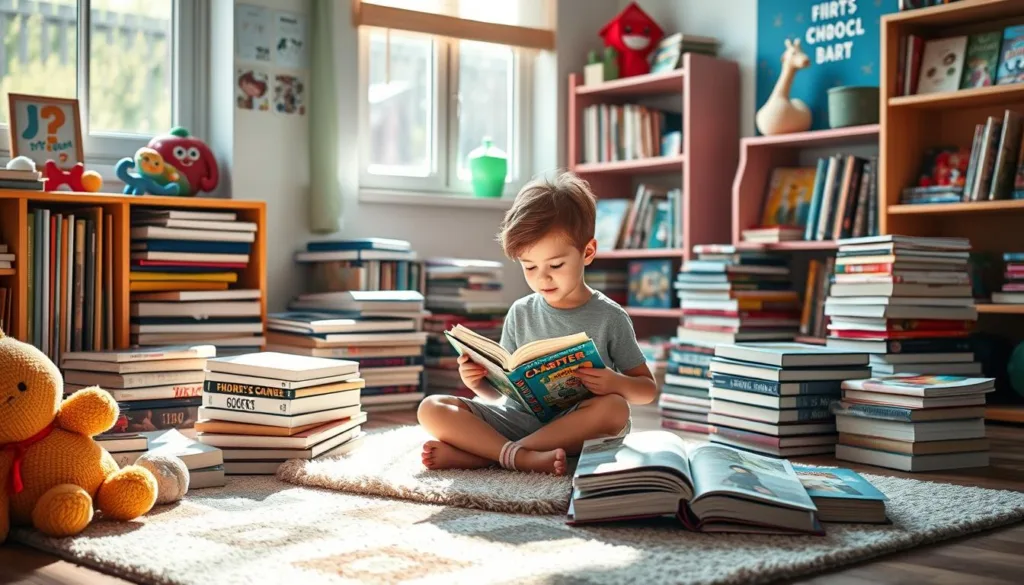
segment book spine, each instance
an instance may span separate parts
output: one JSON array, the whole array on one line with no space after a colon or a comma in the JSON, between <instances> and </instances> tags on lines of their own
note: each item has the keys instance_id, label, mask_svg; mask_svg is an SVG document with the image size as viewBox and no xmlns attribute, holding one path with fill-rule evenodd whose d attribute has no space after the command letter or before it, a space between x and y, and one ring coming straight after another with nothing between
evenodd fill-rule
<instances>
[{"instance_id":1,"label":"book spine","mask_svg":"<svg viewBox=\"0 0 1024 585\"><path fill-rule=\"evenodd\" d=\"M209 393L253 397L259 397L282 400L289 400L297 398L295 390L256 385L244 384L211 380L205 380L203 387L204 393Z\"/></svg>"},{"instance_id":2,"label":"book spine","mask_svg":"<svg viewBox=\"0 0 1024 585\"><path fill-rule=\"evenodd\" d=\"M787 414L780 416L780 422L802 422L819 421L824 419L828 419L832 417L831 409L827 408L806 408L786 409L780 412ZM795 413L796 417L791 415Z\"/></svg>"},{"instance_id":3,"label":"book spine","mask_svg":"<svg viewBox=\"0 0 1024 585\"><path fill-rule=\"evenodd\" d=\"M923 339L909 339L885 340L886 353L896 354L913 353L949 353L968 352L973 350L971 341L967 338L927 338Z\"/></svg>"},{"instance_id":4,"label":"book spine","mask_svg":"<svg viewBox=\"0 0 1024 585\"><path fill-rule=\"evenodd\" d=\"M797 388L796 394L822 394L839 395L841 390L841 381L788 382L784 383L742 377L729 374L712 373L711 378L713 387L774 396L781 396L783 388Z\"/></svg>"},{"instance_id":5,"label":"book spine","mask_svg":"<svg viewBox=\"0 0 1024 585\"><path fill-rule=\"evenodd\" d=\"M30 343L38 345L34 335L34 321L35 317L34 310L36 293L34 283L35 272L36 268L34 262L34 247L36 235L36 231L35 212L30 212L28 219L28 236L27 257L25 262L21 263L27 271L27 299L28 303L27 320L27 334Z\"/></svg>"},{"instance_id":6,"label":"book spine","mask_svg":"<svg viewBox=\"0 0 1024 585\"><path fill-rule=\"evenodd\" d=\"M823 157L819 157L817 161L814 190L811 199L805 227L804 240L814 240L817 232L817 228L821 206L828 166L828 158Z\"/></svg>"},{"instance_id":7,"label":"book spine","mask_svg":"<svg viewBox=\"0 0 1024 585\"><path fill-rule=\"evenodd\" d=\"M670 364L666 369L666 372L678 375L699 378L708 378L709 374L709 366L677 365Z\"/></svg>"},{"instance_id":8,"label":"book spine","mask_svg":"<svg viewBox=\"0 0 1024 585\"><path fill-rule=\"evenodd\" d=\"M416 393L421 391L421 387L416 385L393 385L389 386L382 386L362 389L360 394L363 397L387 395Z\"/></svg>"},{"instance_id":9,"label":"book spine","mask_svg":"<svg viewBox=\"0 0 1024 585\"><path fill-rule=\"evenodd\" d=\"M174 429L189 429L194 427L195 422L198 418L198 405L187 405L174 407L128 411L122 411L113 427L101 436L119 433Z\"/></svg>"},{"instance_id":10,"label":"book spine","mask_svg":"<svg viewBox=\"0 0 1024 585\"><path fill-rule=\"evenodd\" d=\"M296 414L293 400L287 399L265 398L213 393L203 393L202 398L202 405L211 407L244 412L252 412L256 413L289 415Z\"/></svg>"},{"instance_id":11,"label":"book spine","mask_svg":"<svg viewBox=\"0 0 1024 585\"><path fill-rule=\"evenodd\" d=\"M909 409L895 407L863 404L848 404L844 405L838 402L832 406L832 414L856 416L863 418L887 420L907 422L912 422L913 411Z\"/></svg>"},{"instance_id":12,"label":"book spine","mask_svg":"<svg viewBox=\"0 0 1024 585\"><path fill-rule=\"evenodd\" d=\"M187 384L167 386L162 390L158 392L148 389L112 389L107 391L117 402L156 400L165 400L181 398L190 398L202 396L203 390L203 383L197 383L195 384Z\"/></svg>"},{"instance_id":13,"label":"book spine","mask_svg":"<svg viewBox=\"0 0 1024 585\"><path fill-rule=\"evenodd\" d=\"M792 408L803 409L826 409L830 408L832 404L838 400L838 396L833 394L809 394L807 395L795 396L787 399L787 404L792 403Z\"/></svg>"},{"instance_id":14,"label":"book spine","mask_svg":"<svg viewBox=\"0 0 1024 585\"><path fill-rule=\"evenodd\" d=\"M701 367L708 367L714 354L704 354L692 352L674 350L670 350L669 355L669 361L677 365L685 365Z\"/></svg>"}]
</instances>

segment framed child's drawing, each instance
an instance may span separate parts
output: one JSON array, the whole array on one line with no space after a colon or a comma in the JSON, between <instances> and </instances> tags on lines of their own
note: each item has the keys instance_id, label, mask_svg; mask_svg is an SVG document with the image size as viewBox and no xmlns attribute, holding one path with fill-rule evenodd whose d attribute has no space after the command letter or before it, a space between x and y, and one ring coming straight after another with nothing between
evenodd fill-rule
<instances>
[{"instance_id":1,"label":"framed child's drawing","mask_svg":"<svg viewBox=\"0 0 1024 585\"><path fill-rule=\"evenodd\" d=\"M79 162L84 163L81 122L78 99L73 99L10 93L8 98L10 129L10 151L12 157L25 156L33 160L40 170L48 160L53 160L61 169L69 169Z\"/></svg>"}]
</instances>

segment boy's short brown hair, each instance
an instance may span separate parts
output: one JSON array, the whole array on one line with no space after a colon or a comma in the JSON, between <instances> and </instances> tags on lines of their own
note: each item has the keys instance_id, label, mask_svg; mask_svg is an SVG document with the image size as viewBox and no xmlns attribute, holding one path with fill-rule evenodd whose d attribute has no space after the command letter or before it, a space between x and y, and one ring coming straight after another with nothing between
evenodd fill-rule
<instances>
[{"instance_id":1,"label":"boy's short brown hair","mask_svg":"<svg viewBox=\"0 0 1024 585\"><path fill-rule=\"evenodd\" d=\"M550 180L543 178L532 181L519 191L512 206L507 212L501 224L498 238L507 257L514 260L526 249L553 231L562 231L578 249L582 250L594 236L596 217L596 199L591 191L588 183L573 173L565 172Z\"/></svg>"}]
</instances>

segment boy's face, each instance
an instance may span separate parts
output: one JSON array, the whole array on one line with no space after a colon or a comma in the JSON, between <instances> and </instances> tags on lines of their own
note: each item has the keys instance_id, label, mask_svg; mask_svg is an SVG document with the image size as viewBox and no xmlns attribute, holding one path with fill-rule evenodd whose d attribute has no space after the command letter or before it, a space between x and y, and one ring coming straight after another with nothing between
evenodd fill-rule
<instances>
[{"instance_id":1,"label":"boy's face","mask_svg":"<svg viewBox=\"0 0 1024 585\"><path fill-rule=\"evenodd\" d=\"M572 301L575 295L579 295L584 286L583 274L584 268L592 262L596 253L596 240L592 239L582 251L576 248L568 237L557 231L545 236L523 252L519 258L526 279L531 289L542 296L552 306L558 308L567 308L573 305Z\"/></svg>"}]
</instances>

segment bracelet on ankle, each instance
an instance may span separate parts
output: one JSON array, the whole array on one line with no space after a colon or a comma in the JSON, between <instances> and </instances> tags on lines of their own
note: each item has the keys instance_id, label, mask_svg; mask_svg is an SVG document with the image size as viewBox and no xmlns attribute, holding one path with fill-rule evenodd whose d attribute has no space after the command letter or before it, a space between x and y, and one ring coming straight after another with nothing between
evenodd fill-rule
<instances>
[{"instance_id":1,"label":"bracelet on ankle","mask_svg":"<svg viewBox=\"0 0 1024 585\"><path fill-rule=\"evenodd\" d=\"M519 444L508 440L503 446L499 454L498 464L503 468L510 470L516 470L515 463L515 456L520 448Z\"/></svg>"}]
</instances>

